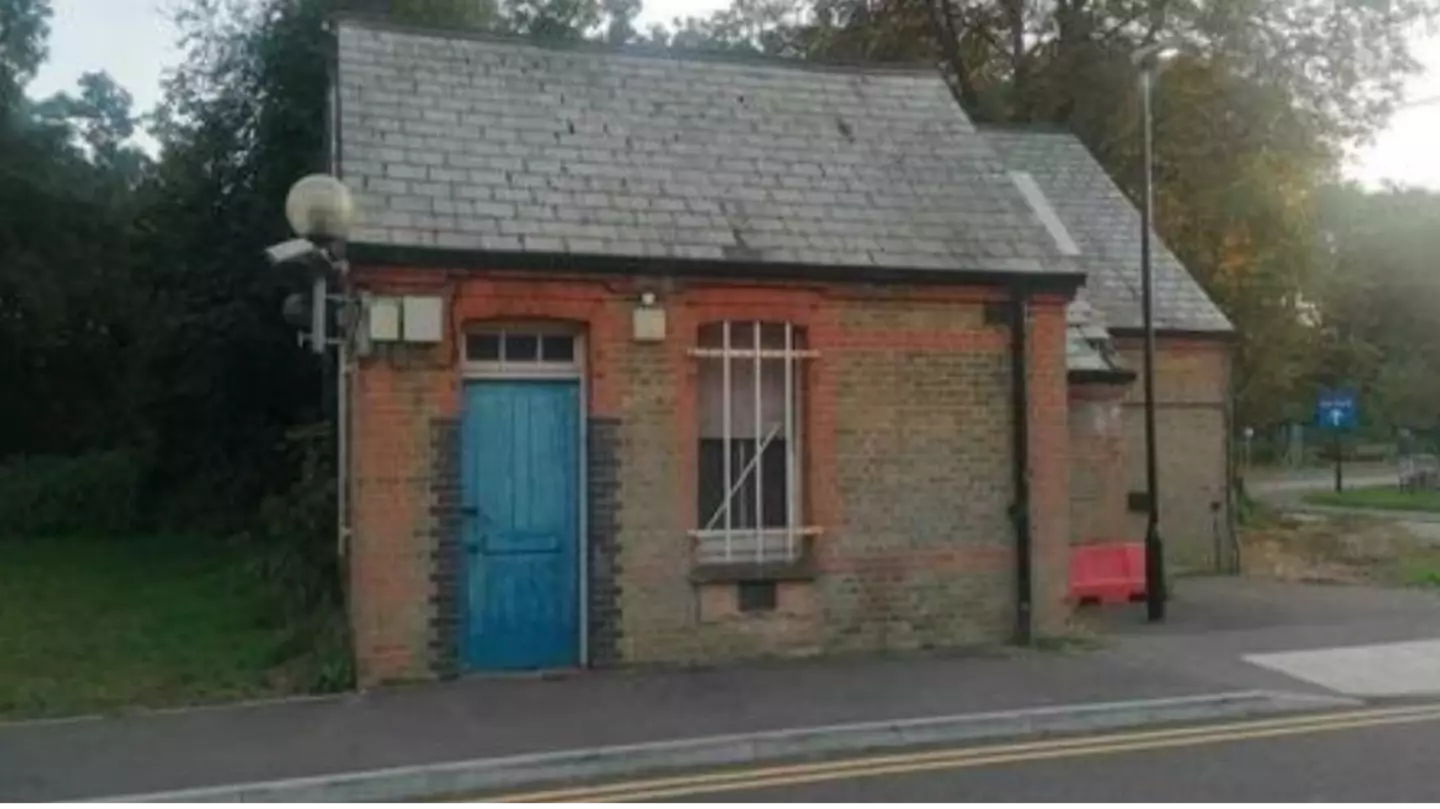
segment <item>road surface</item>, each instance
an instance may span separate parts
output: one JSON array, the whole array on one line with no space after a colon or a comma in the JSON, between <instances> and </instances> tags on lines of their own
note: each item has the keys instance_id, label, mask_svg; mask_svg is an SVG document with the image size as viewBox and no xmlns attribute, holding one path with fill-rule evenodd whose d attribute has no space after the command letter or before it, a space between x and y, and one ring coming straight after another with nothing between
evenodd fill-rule
<instances>
[{"instance_id":1,"label":"road surface","mask_svg":"<svg viewBox=\"0 0 1440 809\"><path fill-rule=\"evenodd\" d=\"M1339 515L1354 515L1393 521L1401 525L1419 540L1440 544L1440 513L1406 512L1372 509L1322 506L1306 503L1304 498L1308 493L1333 490L1333 470L1310 468L1299 470L1255 470L1245 483L1250 495L1284 512L1321 517ZM1343 482L1346 489L1374 488L1397 485L1397 473L1394 465L1356 464L1353 470L1347 468Z\"/></svg>"},{"instance_id":2,"label":"road surface","mask_svg":"<svg viewBox=\"0 0 1440 809\"><path fill-rule=\"evenodd\" d=\"M1334 480L1333 467L1312 467L1296 470L1271 468L1251 470L1245 474L1247 491L1254 496L1269 496L1290 495L1298 499L1306 493L1333 490ZM1368 488L1397 485L1399 468L1393 464L1364 463L1345 466L1343 477L1345 488Z\"/></svg>"},{"instance_id":3,"label":"road surface","mask_svg":"<svg viewBox=\"0 0 1440 809\"><path fill-rule=\"evenodd\" d=\"M671 776L488 797L487 800L804 802L861 801L1031 802L1192 801L1440 801L1440 778L1435 777L1440 755L1440 703L1369 708L1318 715L1279 718L938 750L932 749L848 759Z\"/></svg>"}]
</instances>

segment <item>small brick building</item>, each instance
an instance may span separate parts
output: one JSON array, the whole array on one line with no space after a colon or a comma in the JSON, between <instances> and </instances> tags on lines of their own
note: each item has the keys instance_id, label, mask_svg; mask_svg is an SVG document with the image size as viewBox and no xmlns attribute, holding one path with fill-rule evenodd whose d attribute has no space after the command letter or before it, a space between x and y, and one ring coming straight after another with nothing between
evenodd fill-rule
<instances>
[{"instance_id":1,"label":"small brick building","mask_svg":"<svg viewBox=\"0 0 1440 809\"><path fill-rule=\"evenodd\" d=\"M1128 443L1119 417L1132 379L1096 306L1075 299L1085 275L1086 234L1065 235L1034 176L1006 167L1011 156L968 122L938 75L553 49L346 19L339 24L334 165L356 194L361 218L350 247L353 283L368 298L367 342L353 375L349 561L352 622L362 682L443 676L461 671L721 660L853 650L955 646L1058 631L1066 618L1065 582L1075 514L1088 532L1124 531ZM1097 490L1071 469L1076 435L1113 472Z\"/></svg>"},{"instance_id":2,"label":"small brick building","mask_svg":"<svg viewBox=\"0 0 1440 809\"><path fill-rule=\"evenodd\" d=\"M1185 267L1158 237L1154 238L1157 419L1161 530L1171 567L1205 571L1230 569L1234 562L1234 513L1232 495L1230 352L1234 328ZM1119 369L1143 369L1139 214L1081 142L1069 133L1028 129L986 127L983 132L1009 170L1027 172L1054 212L1075 250L1063 250L1087 274L1083 297L1092 307L1089 323L1107 328ZM1144 537L1146 517L1144 386L1123 385L1107 389L1118 396L1120 419L1097 420L1097 405L1072 406L1072 427L1076 428L1072 485L1081 501L1093 494L1088 512L1099 509L1104 518L1074 520L1076 541L1119 536L1134 541ZM1099 391L1093 385L1072 387L1071 401L1094 401ZM1115 472L1095 476L1096 463ZM1106 407L1113 415L1115 399L1105 396ZM1076 419L1085 410L1092 418Z\"/></svg>"}]
</instances>

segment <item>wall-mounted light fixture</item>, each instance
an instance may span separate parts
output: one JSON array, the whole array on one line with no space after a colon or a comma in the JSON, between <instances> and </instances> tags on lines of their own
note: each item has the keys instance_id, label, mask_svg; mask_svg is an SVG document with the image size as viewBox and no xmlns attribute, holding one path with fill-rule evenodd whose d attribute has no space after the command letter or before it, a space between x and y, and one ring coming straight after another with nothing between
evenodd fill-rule
<instances>
[{"instance_id":1,"label":"wall-mounted light fixture","mask_svg":"<svg viewBox=\"0 0 1440 809\"><path fill-rule=\"evenodd\" d=\"M339 178L326 174L311 174L295 182L285 200L285 215L296 237L266 248L265 256L274 265L293 265L310 272L312 288L309 299L309 332L305 339L316 354L325 355L332 346L336 349L335 429L337 454L337 556L343 560L348 552L349 526L349 391L356 337L361 317L357 299L350 287L349 264L345 257L345 243L355 219L355 205L349 190ZM298 326L306 321L304 295L294 295L285 300L283 313L288 323ZM328 324L333 303L337 330L332 336Z\"/></svg>"},{"instance_id":2,"label":"wall-mounted light fixture","mask_svg":"<svg viewBox=\"0 0 1440 809\"><path fill-rule=\"evenodd\" d=\"M659 303L657 295L652 291L641 292L638 303L632 313L632 336L635 342L664 342L666 335L667 327L665 310Z\"/></svg>"}]
</instances>

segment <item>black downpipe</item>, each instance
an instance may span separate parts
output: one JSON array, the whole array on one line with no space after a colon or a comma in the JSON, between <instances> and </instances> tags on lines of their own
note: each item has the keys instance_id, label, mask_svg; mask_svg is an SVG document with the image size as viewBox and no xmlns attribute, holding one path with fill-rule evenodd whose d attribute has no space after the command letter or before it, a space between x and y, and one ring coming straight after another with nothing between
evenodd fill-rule
<instances>
[{"instance_id":1,"label":"black downpipe","mask_svg":"<svg viewBox=\"0 0 1440 809\"><path fill-rule=\"evenodd\" d=\"M1027 318L1026 292L1016 287L1012 293L1010 319L1011 344L1012 462L1014 500L1010 511L1015 528L1016 548L1016 617L1015 640L1018 645L1030 645L1033 632L1033 558L1029 482L1029 428Z\"/></svg>"}]
</instances>

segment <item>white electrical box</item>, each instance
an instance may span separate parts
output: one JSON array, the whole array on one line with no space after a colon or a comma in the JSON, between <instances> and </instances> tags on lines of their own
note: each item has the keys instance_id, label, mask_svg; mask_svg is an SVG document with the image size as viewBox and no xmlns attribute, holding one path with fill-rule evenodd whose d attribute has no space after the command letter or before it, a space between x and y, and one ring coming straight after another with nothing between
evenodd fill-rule
<instances>
[{"instance_id":1,"label":"white electrical box","mask_svg":"<svg viewBox=\"0 0 1440 809\"><path fill-rule=\"evenodd\" d=\"M443 338L443 310L441 297L428 296L404 296L403 301L403 312L402 321L404 342L417 343L434 343L441 342Z\"/></svg>"},{"instance_id":2,"label":"white electrical box","mask_svg":"<svg viewBox=\"0 0 1440 809\"><path fill-rule=\"evenodd\" d=\"M640 306L633 309L632 322L632 335L634 340L638 342L661 342L665 340L666 334L666 313L664 309L656 307Z\"/></svg>"},{"instance_id":3,"label":"white electrical box","mask_svg":"<svg viewBox=\"0 0 1440 809\"><path fill-rule=\"evenodd\" d=\"M367 314L369 339L375 342L392 342L400 340L400 301L394 298L378 297L370 299Z\"/></svg>"}]
</instances>

